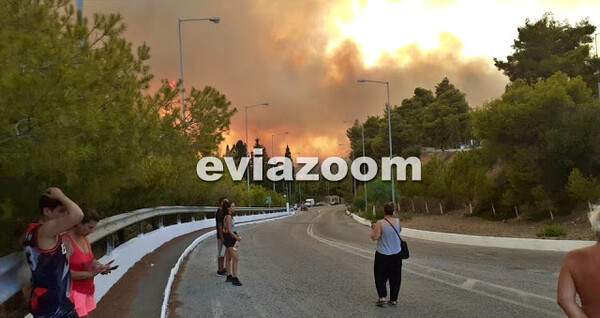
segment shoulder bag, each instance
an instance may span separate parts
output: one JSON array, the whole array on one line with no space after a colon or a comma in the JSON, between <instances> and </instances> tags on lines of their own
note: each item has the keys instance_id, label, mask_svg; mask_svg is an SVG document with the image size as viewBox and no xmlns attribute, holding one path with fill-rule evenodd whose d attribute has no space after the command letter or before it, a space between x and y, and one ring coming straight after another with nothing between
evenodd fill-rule
<instances>
[{"instance_id":1,"label":"shoulder bag","mask_svg":"<svg viewBox=\"0 0 600 318\"><path fill-rule=\"evenodd\" d=\"M401 248L400 255L402 259L408 259L409 257L409 250L406 241L402 240L399 234L399 233L391 223L390 221L384 218L391 226L398 236L399 240L400 238Z\"/></svg>"}]
</instances>

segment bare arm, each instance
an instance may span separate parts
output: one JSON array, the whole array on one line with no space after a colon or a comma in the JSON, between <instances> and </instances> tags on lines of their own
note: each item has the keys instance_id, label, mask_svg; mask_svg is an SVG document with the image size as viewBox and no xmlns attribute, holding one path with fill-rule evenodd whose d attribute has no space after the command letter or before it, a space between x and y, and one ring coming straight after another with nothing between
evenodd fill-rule
<instances>
[{"instance_id":1,"label":"bare arm","mask_svg":"<svg viewBox=\"0 0 600 318\"><path fill-rule=\"evenodd\" d=\"M70 270L72 280L81 280L95 277L97 275L103 271L103 268L95 267L90 271L78 271Z\"/></svg>"},{"instance_id":2,"label":"bare arm","mask_svg":"<svg viewBox=\"0 0 600 318\"><path fill-rule=\"evenodd\" d=\"M557 294L557 302L558 304L569 318L585 318L587 317L583 311L576 302L576 289L574 281L569 266L570 261L568 255L563 264L559 277L558 281Z\"/></svg>"},{"instance_id":3,"label":"bare arm","mask_svg":"<svg viewBox=\"0 0 600 318\"><path fill-rule=\"evenodd\" d=\"M371 235L372 240L374 241L379 239L381 235L381 227L383 226L379 220L378 222L376 222L372 228Z\"/></svg>"},{"instance_id":4,"label":"bare arm","mask_svg":"<svg viewBox=\"0 0 600 318\"><path fill-rule=\"evenodd\" d=\"M84 216L82 211L79 206L65 195L64 195L60 189L56 188L49 188L46 195L53 199L59 200L64 206L66 210L65 215L57 219L54 219L44 223L40 228L38 232L38 239L51 239L54 241L55 236L67 231L74 226L81 222Z\"/></svg>"}]
</instances>

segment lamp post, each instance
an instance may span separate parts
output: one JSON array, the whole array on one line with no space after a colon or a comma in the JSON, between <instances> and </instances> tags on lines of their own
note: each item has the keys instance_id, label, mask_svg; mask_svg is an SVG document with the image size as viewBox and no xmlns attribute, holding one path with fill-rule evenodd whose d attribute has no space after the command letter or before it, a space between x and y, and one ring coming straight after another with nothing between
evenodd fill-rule
<instances>
[{"instance_id":1,"label":"lamp post","mask_svg":"<svg viewBox=\"0 0 600 318\"><path fill-rule=\"evenodd\" d=\"M180 68L182 88L182 118L184 127L185 127L186 113L185 95L184 76L183 58L182 51L182 37L181 26L183 22L202 21L209 21L215 23L215 24L220 22L220 17L211 17L209 18L192 18L184 19L178 18L179 43L180 63Z\"/></svg>"},{"instance_id":2,"label":"lamp post","mask_svg":"<svg viewBox=\"0 0 600 318\"><path fill-rule=\"evenodd\" d=\"M364 83L368 82L372 83L385 84L387 89L387 107L388 121L389 147L390 161L392 158L392 147L391 124L391 109L389 93L389 81L379 81L375 80L359 79L358 82L360 83ZM393 164L390 168L392 177L391 181L392 201L394 204L396 203L395 198L395 177L393 168Z\"/></svg>"},{"instance_id":3,"label":"lamp post","mask_svg":"<svg viewBox=\"0 0 600 318\"><path fill-rule=\"evenodd\" d=\"M287 130L286 132L283 132L272 134L272 157L275 157L274 144L274 136L282 134L288 134ZM273 191L275 191L275 183L274 181L272 182L273 186Z\"/></svg>"},{"instance_id":4,"label":"lamp post","mask_svg":"<svg viewBox=\"0 0 600 318\"><path fill-rule=\"evenodd\" d=\"M250 156L249 148L248 131L248 109L255 107L261 106L268 107L270 103L260 103L262 104L258 104L247 106L245 106L245 115L246 137L246 142L247 154L249 158ZM248 203L248 207L252 206L251 205L250 186L250 174L249 167L249 163L246 170L247 182Z\"/></svg>"}]
</instances>

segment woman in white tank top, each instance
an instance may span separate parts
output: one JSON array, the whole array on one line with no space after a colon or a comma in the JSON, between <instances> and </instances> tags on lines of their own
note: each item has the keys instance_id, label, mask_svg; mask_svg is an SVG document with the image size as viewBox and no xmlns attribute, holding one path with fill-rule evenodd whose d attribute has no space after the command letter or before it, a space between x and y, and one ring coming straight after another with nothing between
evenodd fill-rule
<instances>
[{"instance_id":1,"label":"woman in white tank top","mask_svg":"<svg viewBox=\"0 0 600 318\"><path fill-rule=\"evenodd\" d=\"M399 234L401 230L398 219L394 215L395 207L394 203L390 202L384 205L384 219L377 221L372 227L371 236L372 240L377 240L377 250L375 254L374 271L375 283L379 298L377 305L382 307L386 302L388 280L390 287L390 297L387 303L392 306L396 306L401 283L401 279L402 259L400 255L401 245Z\"/></svg>"}]
</instances>

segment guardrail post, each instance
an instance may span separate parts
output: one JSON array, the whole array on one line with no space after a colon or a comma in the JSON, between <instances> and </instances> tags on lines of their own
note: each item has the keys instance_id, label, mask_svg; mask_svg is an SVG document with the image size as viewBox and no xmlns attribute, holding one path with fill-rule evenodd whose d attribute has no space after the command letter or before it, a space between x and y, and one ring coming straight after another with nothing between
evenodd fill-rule
<instances>
[{"instance_id":1,"label":"guardrail post","mask_svg":"<svg viewBox=\"0 0 600 318\"><path fill-rule=\"evenodd\" d=\"M164 219L162 215L160 215L159 218L159 226L160 228L164 227Z\"/></svg>"},{"instance_id":2,"label":"guardrail post","mask_svg":"<svg viewBox=\"0 0 600 318\"><path fill-rule=\"evenodd\" d=\"M141 221L137 223L137 228L138 236L142 236L144 234L143 231L142 223L144 222Z\"/></svg>"},{"instance_id":3,"label":"guardrail post","mask_svg":"<svg viewBox=\"0 0 600 318\"><path fill-rule=\"evenodd\" d=\"M191 217L191 222L195 222L195 218L193 214Z\"/></svg>"},{"instance_id":4,"label":"guardrail post","mask_svg":"<svg viewBox=\"0 0 600 318\"><path fill-rule=\"evenodd\" d=\"M107 254L111 254L114 249L114 239L113 234L111 234L107 236Z\"/></svg>"},{"instance_id":5,"label":"guardrail post","mask_svg":"<svg viewBox=\"0 0 600 318\"><path fill-rule=\"evenodd\" d=\"M177 214L177 223L180 224L181 222L181 214Z\"/></svg>"}]
</instances>

